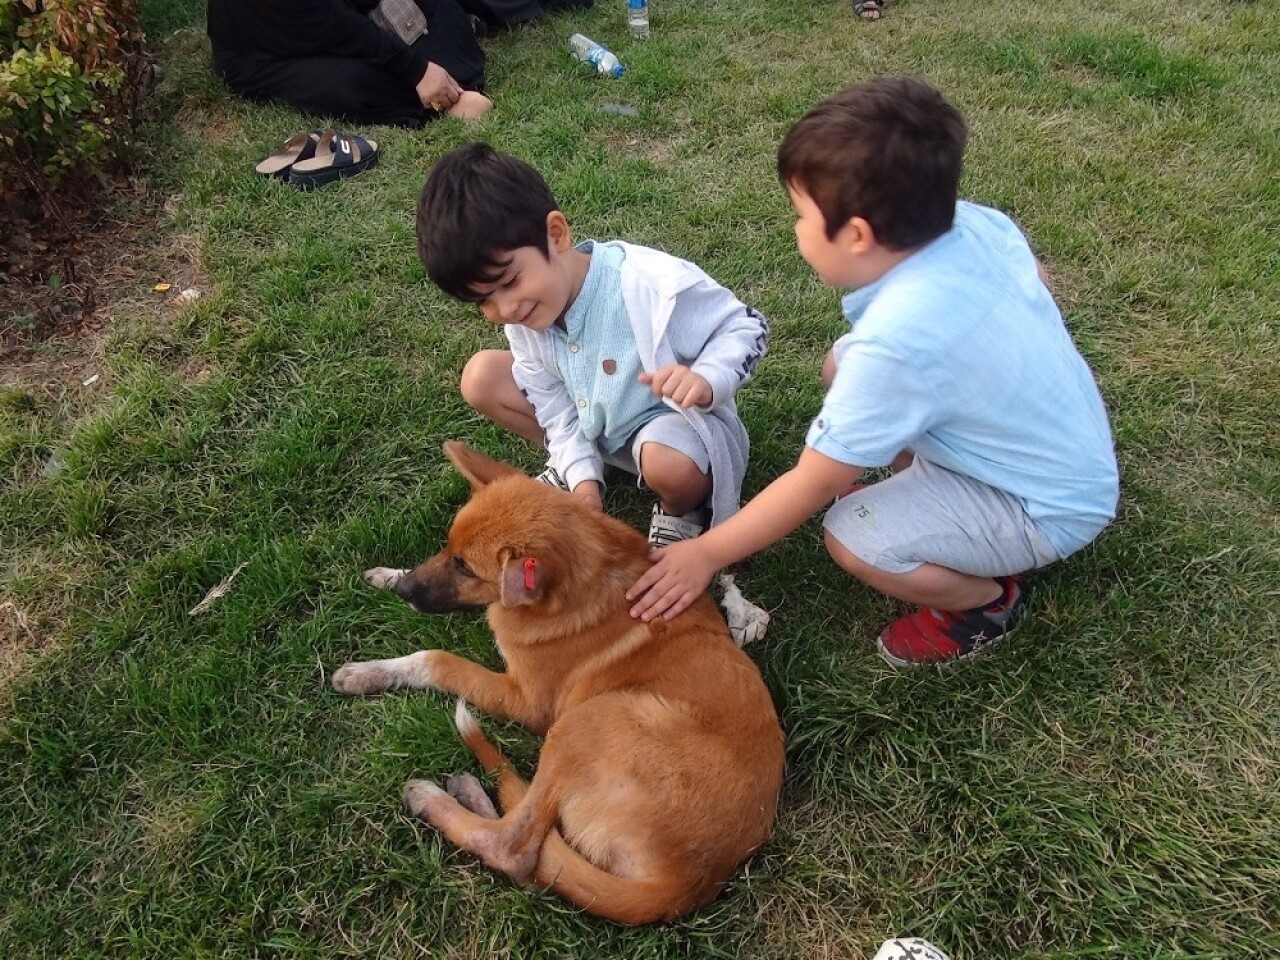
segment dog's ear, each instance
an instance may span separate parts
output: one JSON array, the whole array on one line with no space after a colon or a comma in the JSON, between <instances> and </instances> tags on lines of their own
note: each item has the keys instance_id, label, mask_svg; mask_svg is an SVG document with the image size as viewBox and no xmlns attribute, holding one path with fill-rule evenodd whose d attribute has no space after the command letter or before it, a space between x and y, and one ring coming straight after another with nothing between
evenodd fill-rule
<instances>
[{"instance_id":1,"label":"dog's ear","mask_svg":"<svg viewBox=\"0 0 1280 960\"><path fill-rule=\"evenodd\" d=\"M522 475L520 471L514 467L496 460L474 450L464 443L457 441L448 441L443 444L444 452L453 465L470 485L473 490L478 490L499 477L511 475Z\"/></svg>"},{"instance_id":2,"label":"dog's ear","mask_svg":"<svg viewBox=\"0 0 1280 960\"><path fill-rule=\"evenodd\" d=\"M504 558L500 597L503 607L512 607L534 603L541 599L545 589L546 571L536 557L511 555Z\"/></svg>"}]
</instances>

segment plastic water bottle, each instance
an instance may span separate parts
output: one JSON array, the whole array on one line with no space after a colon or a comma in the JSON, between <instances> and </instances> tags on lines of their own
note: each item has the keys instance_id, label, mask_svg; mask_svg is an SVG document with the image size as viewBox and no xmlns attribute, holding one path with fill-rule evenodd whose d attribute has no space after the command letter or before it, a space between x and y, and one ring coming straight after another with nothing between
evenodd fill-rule
<instances>
[{"instance_id":1,"label":"plastic water bottle","mask_svg":"<svg viewBox=\"0 0 1280 960\"><path fill-rule=\"evenodd\" d=\"M622 77L625 68L611 51L582 34L574 34L569 39L569 44L572 54L580 61L591 66L600 74L613 77Z\"/></svg>"},{"instance_id":2,"label":"plastic water bottle","mask_svg":"<svg viewBox=\"0 0 1280 960\"><path fill-rule=\"evenodd\" d=\"M645 39L649 37L650 30L649 21L649 5L648 0L627 0L628 25L631 37L635 39Z\"/></svg>"}]
</instances>

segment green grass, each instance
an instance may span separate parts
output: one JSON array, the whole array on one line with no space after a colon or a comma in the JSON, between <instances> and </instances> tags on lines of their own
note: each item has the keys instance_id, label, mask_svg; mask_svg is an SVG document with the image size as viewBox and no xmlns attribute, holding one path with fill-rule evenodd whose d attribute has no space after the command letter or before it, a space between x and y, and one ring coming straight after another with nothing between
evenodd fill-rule
<instances>
[{"instance_id":1,"label":"green grass","mask_svg":"<svg viewBox=\"0 0 1280 960\"><path fill-rule=\"evenodd\" d=\"M1280 359L1280 13L1269 3L953 4L893 1L879 25L860 24L841 3L658 0L649 43L628 42L618 0L487 41L497 112L477 125L372 131L385 151L379 171L308 195L252 176L252 164L308 119L235 101L211 76L198 3L144 1L152 37L166 37L151 174L171 202L136 290L121 301L100 364L106 386L92 406L5 377L0 409L0 895L0 957L869 957L886 935L923 934L962 960L1264 957L1280 955ZM788 730L788 779L775 836L715 904L670 927L624 931L580 915L552 897L518 890L402 815L397 798L404 779L473 768L441 698L423 694L347 701L327 691L326 674L343 662L438 645L496 663L480 617L423 618L359 583L363 567L407 564L434 550L465 492L439 451L454 436L533 469L537 453L477 420L456 395L462 362L500 334L426 285L413 248L413 201L434 158L472 137L520 154L544 171L579 234L655 244L697 262L772 318L774 350L741 402L755 443L748 487L754 491L792 463L821 397L816 365L841 327L837 302L798 258L772 155L788 125L821 97L872 73L919 72L941 87L972 123L964 194L1014 214L1047 264L1073 333L1095 369L1112 414L1123 470L1121 516L1094 546L1034 580L1033 616L999 654L959 670L894 675L874 656L872 638L895 609L833 569L813 524L757 558L742 583L776 613L769 639L755 650ZM149 284L186 251L196 252L205 296L180 310L157 306ZM569 60L563 39L578 28L615 48L629 69L618 83L592 77ZM528 770L537 744L515 728L490 724ZM633 491L612 491L609 507L639 525L648 505ZM186 612L242 562L232 591L203 615ZM638 119L601 112L601 103L635 104Z\"/></svg>"}]
</instances>

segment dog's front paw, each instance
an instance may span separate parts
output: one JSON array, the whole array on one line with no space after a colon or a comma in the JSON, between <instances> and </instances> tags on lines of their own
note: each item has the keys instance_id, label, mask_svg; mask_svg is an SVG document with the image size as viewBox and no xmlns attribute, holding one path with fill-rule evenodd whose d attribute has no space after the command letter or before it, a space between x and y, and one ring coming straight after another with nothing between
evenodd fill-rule
<instances>
[{"instance_id":1,"label":"dog's front paw","mask_svg":"<svg viewBox=\"0 0 1280 960\"><path fill-rule=\"evenodd\" d=\"M425 780L409 780L403 788L402 797L405 808L413 816L430 821L430 813L433 806L437 806L442 800L448 803L454 802L445 791L433 782Z\"/></svg>"},{"instance_id":2,"label":"dog's front paw","mask_svg":"<svg viewBox=\"0 0 1280 960\"><path fill-rule=\"evenodd\" d=\"M398 583L409 571L405 569L377 567L363 571L362 579L370 586L380 589L393 589Z\"/></svg>"},{"instance_id":3,"label":"dog's front paw","mask_svg":"<svg viewBox=\"0 0 1280 960\"><path fill-rule=\"evenodd\" d=\"M730 626L731 634L738 646L742 647L761 640L765 637L772 617L768 612L757 606L749 603L749 609L745 617L740 621L730 620Z\"/></svg>"},{"instance_id":4,"label":"dog's front paw","mask_svg":"<svg viewBox=\"0 0 1280 960\"><path fill-rule=\"evenodd\" d=\"M427 650L395 658L346 663L333 674L331 682L336 692L348 695L370 694L406 688L413 689L434 689L432 662L437 653Z\"/></svg>"},{"instance_id":5,"label":"dog's front paw","mask_svg":"<svg viewBox=\"0 0 1280 960\"><path fill-rule=\"evenodd\" d=\"M396 684L394 674L378 662L352 662L344 665L333 673L331 680L332 687L338 693L350 696L380 693L394 688Z\"/></svg>"},{"instance_id":6,"label":"dog's front paw","mask_svg":"<svg viewBox=\"0 0 1280 960\"><path fill-rule=\"evenodd\" d=\"M732 637L740 647L763 639L766 634L771 618L770 614L762 608L748 601L737 586L733 575L723 574L719 579L724 592L722 604Z\"/></svg>"}]
</instances>

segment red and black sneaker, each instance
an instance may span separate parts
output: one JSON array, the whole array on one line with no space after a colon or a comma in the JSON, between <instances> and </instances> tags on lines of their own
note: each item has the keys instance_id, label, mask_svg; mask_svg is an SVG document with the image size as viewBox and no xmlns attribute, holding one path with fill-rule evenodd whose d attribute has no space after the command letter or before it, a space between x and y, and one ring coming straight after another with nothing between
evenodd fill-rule
<instances>
[{"instance_id":1,"label":"red and black sneaker","mask_svg":"<svg viewBox=\"0 0 1280 960\"><path fill-rule=\"evenodd\" d=\"M1023 581L1018 575L996 578L1003 588L1002 596L988 606L957 612L926 608L892 622L876 640L880 654L891 666L898 668L955 661L973 656L991 649L1008 634L1023 614L1025 607Z\"/></svg>"}]
</instances>

